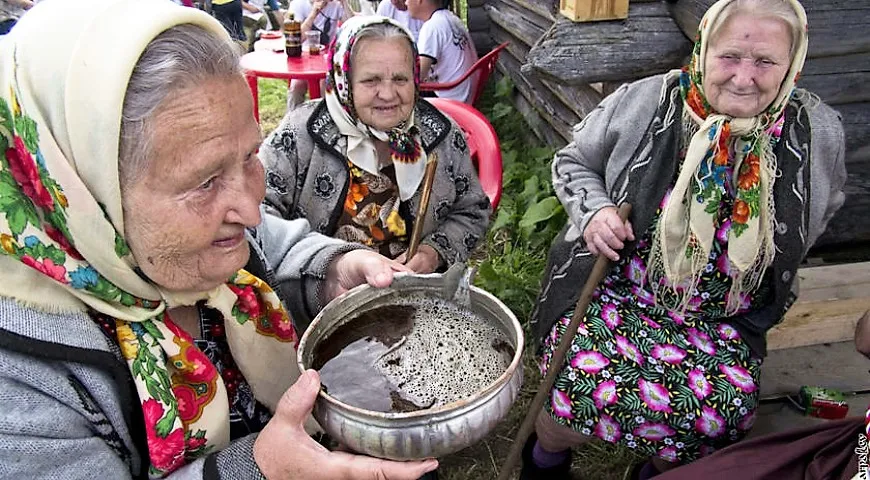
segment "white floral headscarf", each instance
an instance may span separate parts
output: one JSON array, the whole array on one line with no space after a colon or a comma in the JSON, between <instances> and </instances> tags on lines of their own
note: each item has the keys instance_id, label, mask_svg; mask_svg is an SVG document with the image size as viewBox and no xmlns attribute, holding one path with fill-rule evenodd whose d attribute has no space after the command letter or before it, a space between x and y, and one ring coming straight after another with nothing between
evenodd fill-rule
<instances>
[{"instance_id":1,"label":"white floral headscarf","mask_svg":"<svg viewBox=\"0 0 870 480\"><path fill-rule=\"evenodd\" d=\"M698 37L689 66L666 74L665 84L679 80L683 109L699 127L689 143L677 181L662 211L650 254L648 275L654 290L666 289L677 294L679 305L667 305L684 310L708 261L716 230L715 223L720 198L717 193L724 178L721 174L730 157L734 154L734 203L728 238L728 255L733 279L727 311L733 314L740 305L740 299L757 288L766 269L772 264L775 253L773 234L775 227L773 189L777 168L773 147L781 132L778 128L803 66L807 49L807 22L804 10L797 0L782 0L794 9L801 27L799 38L793 39L793 55L789 69L773 102L757 116L749 118L735 118L713 111L703 93L703 79L711 32L723 10L735 0L720 0L708 9L700 23ZM655 281L666 277L668 284Z\"/></svg>"},{"instance_id":2,"label":"white floral headscarf","mask_svg":"<svg viewBox=\"0 0 870 480\"><path fill-rule=\"evenodd\" d=\"M389 18L375 15L353 17L344 23L329 49L329 69L325 97L327 108L342 135L347 137L347 158L355 165L365 171L374 175L379 175L379 163L373 138L388 142L401 200L408 200L414 195L423 178L427 156L421 145L419 130L416 124L413 109L409 119L386 133L365 124L359 119L353 106L352 91L349 80L351 73L351 53L358 34L365 28L379 24L389 24L398 28L407 36L413 51L415 91L419 86L419 64L413 38L407 29Z\"/></svg>"}]
</instances>

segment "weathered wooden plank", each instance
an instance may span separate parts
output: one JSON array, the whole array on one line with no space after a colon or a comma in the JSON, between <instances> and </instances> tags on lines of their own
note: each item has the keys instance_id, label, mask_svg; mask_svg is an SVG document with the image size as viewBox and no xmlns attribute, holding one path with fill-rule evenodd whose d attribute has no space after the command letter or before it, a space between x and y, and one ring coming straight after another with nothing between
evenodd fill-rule
<instances>
[{"instance_id":1,"label":"weathered wooden plank","mask_svg":"<svg viewBox=\"0 0 870 480\"><path fill-rule=\"evenodd\" d=\"M870 51L856 54L808 59L802 72L798 85L816 94L824 101L830 105L863 102L870 102Z\"/></svg>"},{"instance_id":2,"label":"weathered wooden plank","mask_svg":"<svg viewBox=\"0 0 870 480\"><path fill-rule=\"evenodd\" d=\"M767 334L768 350L774 350L826 343L849 341L854 338L854 332L859 318L870 309L870 262L803 268L798 271L800 291L796 304L789 310L781 323Z\"/></svg>"},{"instance_id":3,"label":"weathered wooden plank","mask_svg":"<svg viewBox=\"0 0 870 480\"><path fill-rule=\"evenodd\" d=\"M861 262L847 264L818 266L801 268L798 272L800 287L798 302L803 303L858 298L870 294L870 262Z\"/></svg>"},{"instance_id":4,"label":"weathered wooden plank","mask_svg":"<svg viewBox=\"0 0 870 480\"><path fill-rule=\"evenodd\" d=\"M564 146L567 142L559 133L541 117L528 99L522 93L516 97L514 102L517 109L521 114L535 136L549 146L556 146L560 145Z\"/></svg>"},{"instance_id":5,"label":"weathered wooden plank","mask_svg":"<svg viewBox=\"0 0 870 480\"><path fill-rule=\"evenodd\" d=\"M550 90L557 98L577 115L578 119L582 119L598 105L603 97L600 93L589 85L566 86L542 78L542 84Z\"/></svg>"},{"instance_id":6,"label":"weathered wooden plank","mask_svg":"<svg viewBox=\"0 0 870 480\"><path fill-rule=\"evenodd\" d=\"M811 0L803 3L807 14L809 41L808 58L843 55L870 51L870 37L868 33L867 20L870 16L870 0ZM667 5L674 19L688 38L695 40L699 22L703 15L716 0L678 0Z\"/></svg>"},{"instance_id":7,"label":"weathered wooden plank","mask_svg":"<svg viewBox=\"0 0 870 480\"><path fill-rule=\"evenodd\" d=\"M691 44L683 35L662 3L632 3L630 7L629 18L625 20L588 23L574 23L567 20L558 20L533 47L527 58L527 66L564 84L575 85L643 77L682 65L691 49Z\"/></svg>"},{"instance_id":8,"label":"weathered wooden plank","mask_svg":"<svg viewBox=\"0 0 870 480\"><path fill-rule=\"evenodd\" d=\"M509 51L518 59L525 59L530 47L520 40L515 37L509 32L503 29L499 25L494 25L491 31L494 41L498 44L509 42L508 46L505 48Z\"/></svg>"},{"instance_id":9,"label":"weathered wooden plank","mask_svg":"<svg viewBox=\"0 0 870 480\"><path fill-rule=\"evenodd\" d=\"M801 385L811 385L827 387L849 392L870 389L870 375L868 375L869 360L856 351L852 341L810 346L780 350L770 352L761 369L760 391L761 399L797 393Z\"/></svg>"},{"instance_id":10,"label":"weathered wooden plank","mask_svg":"<svg viewBox=\"0 0 870 480\"><path fill-rule=\"evenodd\" d=\"M518 15L526 21L541 29L541 35L552 25L555 20L554 16L551 14L541 14L534 10L529 9L530 5L526 2L522 0L498 0L505 6Z\"/></svg>"},{"instance_id":11,"label":"weathered wooden plank","mask_svg":"<svg viewBox=\"0 0 870 480\"><path fill-rule=\"evenodd\" d=\"M847 160L851 162L862 161L870 161L870 157L866 153L862 156L856 154L870 147L870 102L857 103L838 105L833 107L843 116L842 121L846 137L846 144Z\"/></svg>"},{"instance_id":12,"label":"weathered wooden plank","mask_svg":"<svg viewBox=\"0 0 870 480\"><path fill-rule=\"evenodd\" d=\"M525 96L541 118L554 130L566 140L570 137L570 133L573 125L579 122L580 118L572 110L567 107L547 88L543 85L539 79L522 74L519 68L519 60L509 51L503 51L503 55L499 59L499 63L510 75L517 89Z\"/></svg>"},{"instance_id":13,"label":"weathered wooden plank","mask_svg":"<svg viewBox=\"0 0 870 480\"><path fill-rule=\"evenodd\" d=\"M865 290L863 297L840 300L834 300L810 302L800 302L794 305L787 313L782 323L768 333L768 347L769 351L827 343L832 343L851 340L854 336L854 332L858 321L864 313L870 310L870 299Z\"/></svg>"},{"instance_id":14,"label":"weathered wooden plank","mask_svg":"<svg viewBox=\"0 0 870 480\"><path fill-rule=\"evenodd\" d=\"M512 0L512 3L530 16L536 16L548 22L547 27L558 18L557 9L558 1L554 0ZM487 3L491 3L491 0L487 0Z\"/></svg>"},{"instance_id":15,"label":"weathered wooden plank","mask_svg":"<svg viewBox=\"0 0 870 480\"><path fill-rule=\"evenodd\" d=\"M870 163L847 163L847 182L844 189L846 196L846 203L835 215L829 224L825 232L816 243L817 248L826 247L837 244L846 244L864 242L870 242L870 222L868 222L868 214L870 214Z\"/></svg>"},{"instance_id":16,"label":"weathered wooden plank","mask_svg":"<svg viewBox=\"0 0 870 480\"><path fill-rule=\"evenodd\" d=\"M533 45L544 33L542 29L529 22L525 21L524 17L520 14L515 12L499 0L487 4L485 8L494 24L508 32L517 40L522 42L529 46Z\"/></svg>"}]
</instances>

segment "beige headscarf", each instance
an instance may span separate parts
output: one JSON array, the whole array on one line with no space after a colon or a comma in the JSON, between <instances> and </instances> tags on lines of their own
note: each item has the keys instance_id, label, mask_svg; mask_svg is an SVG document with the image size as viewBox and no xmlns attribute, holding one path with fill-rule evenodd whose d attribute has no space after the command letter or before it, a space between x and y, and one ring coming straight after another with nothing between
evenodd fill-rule
<instances>
[{"instance_id":1,"label":"beige headscarf","mask_svg":"<svg viewBox=\"0 0 870 480\"><path fill-rule=\"evenodd\" d=\"M716 231L715 218L718 207L716 168L727 163L733 140L735 197L728 242L728 255L733 280L726 310L730 315L737 311L742 296L755 290L762 280L765 270L772 264L775 253L773 234L775 227L773 189L777 168L773 147L780 133L776 128L782 117L804 64L807 48L807 23L804 9L797 0L782 0L793 8L801 26L800 37L794 39L792 62L775 99L763 112L753 118L735 118L713 111L703 94L703 78L711 31L716 26L718 17L733 0L720 0L708 9L700 24L698 36L690 63L685 69L670 72L665 78L664 86L679 80L682 95L683 109L699 127L691 138L677 181L661 214L650 254L648 275L659 302L664 298L663 292L676 293L678 304L665 306L682 311L687 307L709 257ZM658 281L666 277L667 283Z\"/></svg>"},{"instance_id":2,"label":"beige headscarf","mask_svg":"<svg viewBox=\"0 0 870 480\"><path fill-rule=\"evenodd\" d=\"M146 419L152 476L163 476L187 461L226 445L229 440L229 407L223 382L203 353L165 315L166 309L203 300L224 315L228 342L236 362L260 401L273 409L282 394L298 376L295 360L295 332L276 295L261 281L242 270L212 291L177 294L164 290L135 273L136 262L126 246L118 172L119 141L123 100L131 73L146 45L167 28L183 24L196 24L221 39L229 39L221 25L205 13L164 0L49 0L34 7L0 43L0 146L6 153L0 161L0 247L1 295L51 313L90 311L116 319L118 341L136 382ZM273 368L277 359L285 359L280 368Z\"/></svg>"}]
</instances>

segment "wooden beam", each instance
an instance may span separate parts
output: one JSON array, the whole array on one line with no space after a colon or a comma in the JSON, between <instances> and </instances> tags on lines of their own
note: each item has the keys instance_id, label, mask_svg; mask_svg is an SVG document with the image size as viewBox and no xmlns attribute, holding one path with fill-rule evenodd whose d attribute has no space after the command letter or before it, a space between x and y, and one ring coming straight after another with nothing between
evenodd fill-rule
<instances>
[{"instance_id":1,"label":"wooden beam","mask_svg":"<svg viewBox=\"0 0 870 480\"><path fill-rule=\"evenodd\" d=\"M852 161L870 160L870 158L849 158L853 152L865 147L870 146L870 102L855 103L838 105L833 107L841 114L846 137L846 146L847 158Z\"/></svg>"},{"instance_id":2,"label":"wooden beam","mask_svg":"<svg viewBox=\"0 0 870 480\"><path fill-rule=\"evenodd\" d=\"M767 336L768 350L774 350L828 343L851 341L854 337L855 327L859 318L870 309L870 262L852 264L806 268L799 270L800 286L800 295L798 301L787 313L782 323L770 331Z\"/></svg>"},{"instance_id":3,"label":"wooden beam","mask_svg":"<svg viewBox=\"0 0 870 480\"><path fill-rule=\"evenodd\" d=\"M845 188L846 202L829 223L825 232L816 243L816 247L822 247L831 245L870 242L870 222L868 222L868 212L870 212L870 163L852 163L847 161L847 180Z\"/></svg>"},{"instance_id":4,"label":"wooden beam","mask_svg":"<svg viewBox=\"0 0 870 480\"><path fill-rule=\"evenodd\" d=\"M802 2L807 14L809 43L808 58L845 55L870 51L870 35L867 35L867 20L870 16L870 0L812 0ZM674 2L668 2L668 7L674 19L688 39L695 41L700 20L708 8L713 4L716 0L678 0Z\"/></svg>"},{"instance_id":5,"label":"wooden beam","mask_svg":"<svg viewBox=\"0 0 870 480\"><path fill-rule=\"evenodd\" d=\"M682 66L691 50L691 43L684 37L662 2L630 4L629 16L627 20L590 23L576 23L566 20L557 20L532 48L527 58L527 64L538 72L563 84L574 85L639 78Z\"/></svg>"},{"instance_id":6,"label":"wooden beam","mask_svg":"<svg viewBox=\"0 0 870 480\"><path fill-rule=\"evenodd\" d=\"M798 85L816 94L829 105L836 105L863 102L870 102L870 51L855 54L807 59L799 80Z\"/></svg>"},{"instance_id":7,"label":"wooden beam","mask_svg":"<svg viewBox=\"0 0 870 480\"><path fill-rule=\"evenodd\" d=\"M565 145L571 137L570 133L574 125L581 120L573 111L568 108L547 88L536 78L524 75L520 70L520 61L509 51L503 51L503 55L499 59L499 64L510 75L517 89L528 99L529 103L548 126L562 138L561 145Z\"/></svg>"},{"instance_id":8,"label":"wooden beam","mask_svg":"<svg viewBox=\"0 0 870 480\"><path fill-rule=\"evenodd\" d=\"M804 385L820 386L850 392L870 389L870 375L868 371L870 360L857 352L852 341L829 344L817 345L772 351L765 360L761 368L760 393L761 399L775 398L797 393L800 387Z\"/></svg>"},{"instance_id":9,"label":"wooden beam","mask_svg":"<svg viewBox=\"0 0 870 480\"><path fill-rule=\"evenodd\" d=\"M514 38L530 47L535 44L544 32L543 29L529 22L524 18L522 13L514 10L500 0L496 0L486 5L485 9L493 23L510 34Z\"/></svg>"}]
</instances>

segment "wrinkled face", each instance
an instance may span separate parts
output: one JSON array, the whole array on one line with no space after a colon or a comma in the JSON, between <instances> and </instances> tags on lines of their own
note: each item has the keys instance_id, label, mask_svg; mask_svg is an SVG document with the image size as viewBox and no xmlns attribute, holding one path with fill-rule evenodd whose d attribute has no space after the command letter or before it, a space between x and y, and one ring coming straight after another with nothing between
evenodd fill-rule
<instances>
[{"instance_id":1,"label":"wrinkled face","mask_svg":"<svg viewBox=\"0 0 870 480\"><path fill-rule=\"evenodd\" d=\"M407 10L407 5L405 1L406 0L391 0L392 5L397 9L401 11L403 11Z\"/></svg>"},{"instance_id":2,"label":"wrinkled face","mask_svg":"<svg viewBox=\"0 0 870 480\"><path fill-rule=\"evenodd\" d=\"M264 171L256 153L261 141L260 129L253 117L251 96L242 77L209 79L196 86L173 92L166 98L153 119L152 155L144 172L131 184L122 189L126 237L132 252L142 271L157 284L172 291L201 291L216 287L245 265L250 254L244 234L245 228L257 225L260 221L259 206L265 195Z\"/></svg>"},{"instance_id":3,"label":"wrinkled face","mask_svg":"<svg viewBox=\"0 0 870 480\"><path fill-rule=\"evenodd\" d=\"M387 131L410 117L414 105L415 93L413 70L414 61L411 48L407 40L402 38L381 39L365 38L355 46L357 50L351 66L351 88L354 106L358 117L363 123L378 130Z\"/></svg>"},{"instance_id":4,"label":"wrinkled face","mask_svg":"<svg viewBox=\"0 0 870 480\"><path fill-rule=\"evenodd\" d=\"M782 20L770 18L755 18L746 14L738 13L729 18L712 40L707 50L703 87L707 100L716 112L736 117L752 117L764 111L776 97L782 82L790 66L791 35L788 25Z\"/></svg>"}]
</instances>

